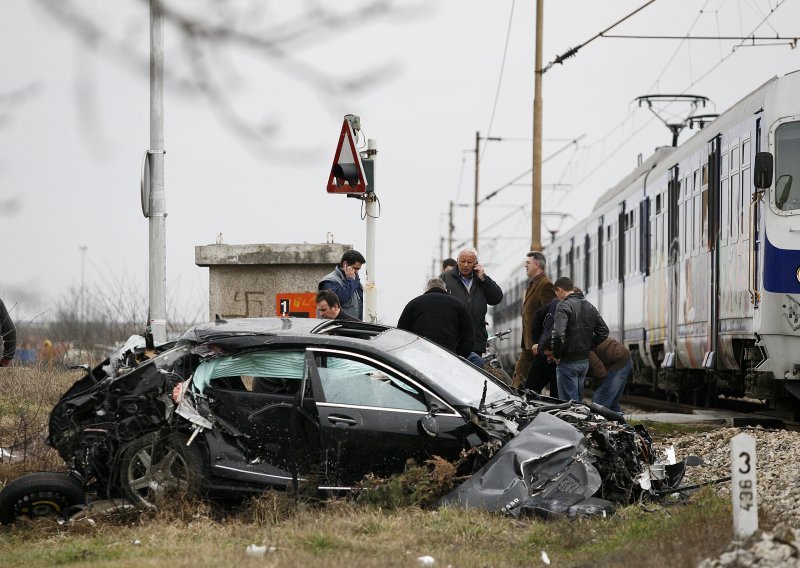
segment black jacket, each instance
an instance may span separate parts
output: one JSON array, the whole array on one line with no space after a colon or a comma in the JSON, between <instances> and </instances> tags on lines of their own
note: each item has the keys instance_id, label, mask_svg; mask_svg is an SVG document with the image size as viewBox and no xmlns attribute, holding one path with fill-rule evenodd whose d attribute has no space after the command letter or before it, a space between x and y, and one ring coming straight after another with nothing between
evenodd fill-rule
<instances>
[{"instance_id":1,"label":"black jacket","mask_svg":"<svg viewBox=\"0 0 800 568\"><path fill-rule=\"evenodd\" d=\"M538 350L537 357L547 360L544 350L551 349L552 342L551 340L554 323L554 314L557 306L560 301L558 298L554 298L536 312L532 321L532 343L537 344L539 348Z\"/></svg>"},{"instance_id":2,"label":"black jacket","mask_svg":"<svg viewBox=\"0 0 800 568\"><path fill-rule=\"evenodd\" d=\"M456 268L445 273L443 279L450 294L464 302L471 316L474 329L474 341L471 351L481 355L485 352L488 335L486 325L487 305L497 305L502 301L503 295L502 288L484 273L484 281L480 280L477 276L473 276L470 290L467 290L460 277L459 270Z\"/></svg>"},{"instance_id":3,"label":"black jacket","mask_svg":"<svg viewBox=\"0 0 800 568\"><path fill-rule=\"evenodd\" d=\"M608 337L609 331L607 326L595 307L585 299L583 294L579 292L574 292L557 304L554 316L554 322L552 336L552 346L553 356L563 362L575 361L588 359L590 350Z\"/></svg>"},{"instance_id":4,"label":"black jacket","mask_svg":"<svg viewBox=\"0 0 800 568\"><path fill-rule=\"evenodd\" d=\"M398 328L418 334L459 355L465 357L472 351L473 339L473 326L471 317L464 303L440 288L432 288L423 294L411 300L404 309L397 324Z\"/></svg>"}]
</instances>

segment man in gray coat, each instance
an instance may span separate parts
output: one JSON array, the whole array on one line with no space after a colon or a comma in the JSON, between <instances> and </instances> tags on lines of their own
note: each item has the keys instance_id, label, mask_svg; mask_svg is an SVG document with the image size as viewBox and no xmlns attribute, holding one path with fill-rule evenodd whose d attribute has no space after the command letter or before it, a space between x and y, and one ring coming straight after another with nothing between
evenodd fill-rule
<instances>
[{"instance_id":1,"label":"man in gray coat","mask_svg":"<svg viewBox=\"0 0 800 568\"><path fill-rule=\"evenodd\" d=\"M475 248L466 248L461 251L457 258L458 268L444 273L442 277L449 293L465 303L473 321L474 340L471 352L467 358L477 366L483 368L483 360L481 356L486 349L488 335L486 327L486 316L488 305L497 305L502 301L503 293L499 285L490 278L478 261L478 254Z\"/></svg>"}]
</instances>

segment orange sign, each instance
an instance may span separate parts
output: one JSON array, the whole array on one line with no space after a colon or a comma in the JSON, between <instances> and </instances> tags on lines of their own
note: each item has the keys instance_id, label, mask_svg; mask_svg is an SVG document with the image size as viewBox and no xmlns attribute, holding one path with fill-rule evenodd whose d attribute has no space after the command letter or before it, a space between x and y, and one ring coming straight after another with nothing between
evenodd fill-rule
<instances>
[{"instance_id":1,"label":"orange sign","mask_svg":"<svg viewBox=\"0 0 800 568\"><path fill-rule=\"evenodd\" d=\"M317 317L316 313L315 292L305 292L301 293L280 293L276 294L276 315L287 317L294 317L313 318Z\"/></svg>"}]
</instances>

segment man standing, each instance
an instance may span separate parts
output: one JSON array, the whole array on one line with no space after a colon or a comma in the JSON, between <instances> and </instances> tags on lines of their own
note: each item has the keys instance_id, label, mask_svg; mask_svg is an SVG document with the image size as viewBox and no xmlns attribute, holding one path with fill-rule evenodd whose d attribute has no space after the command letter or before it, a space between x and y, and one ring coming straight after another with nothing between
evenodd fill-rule
<instances>
[{"instance_id":1,"label":"man standing","mask_svg":"<svg viewBox=\"0 0 800 568\"><path fill-rule=\"evenodd\" d=\"M559 399L581 401L583 384L589 365L589 351L608 337L609 329L595 307L585 299L581 291L573 291L573 283L569 277L559 277L554 284L555 292L560 301L555 309L552 337L552 356L558 365L556 370Z\"/></svg>"},{"instance_id":2,"label":"man standing","mask_svg":"<svg viewBox=\"0 0 800 568\"><path fill-rule=\"evenodd\" d=\"M486 349L488 334L486 328L486 314L488 305L497 305L502 301L503 295L502 289L486 274L484 268L479 264L477 250L473 248L466 248L460 252L457 258L457 268L444 273L442 277L449 293L465 303L471 316L474 329L474 337L472 351L467 358L477 366L483 368L483 360L481 356Z\"/></svg>"},{"instance_id":3,"label":"man standing","mask_svg":"<svg viewBox=\"0 0 800 568\"><path fill-rule=\"evenodd\" d=\"M525 384L529 370L534 360L536 353L532 348L539 343L539 336L533 336L533 322L536 312L555 298L555 291L553 285L545 274L546 259L540 251L528 252L525 264L525 269L530 280L522 306L522 324L521 349L513 374L512 386L518 388Z\"/></svg>"},{"instance_id":4,"label":"man standing","mask_svg":"<svg viewBox=\"0 0 800 568\"><path fill-rule=\"evenodd\" d=\"M342 256L340 262L331 273L322 278L318 285L318 290L331 290L338 297L342 311L358 319L363 321L363 290L358 273L362 265L366 263L365 257L355 250L348 250Z\"/></svg>"},{"instance_id":5,"label":"man standing","mask_svg":"<svg viewBox=\"0 0 800 568\"><path fill-rule=\"evenodd\" d=\"M457 264L456 260L452 258L447 258L442 261L442 271L439 277L442 278L445 273L450 271L456 268Z\"/></svg>"},{"instance_id":6,"label":"man standing","mask_svg":"<svg viewBox=\"0 0 800 568\"><path fill-rule=\"evenodd\" d=\"M4 367L8 366L12 363L16 349L16 328L1 298L0 300L0 367Z\"/></svg>"},{"instance_id":7,"label":"man standing","mask_svg":"<svg viewBox=\"0 0 800 568\"><path fill-rule=\"evenodd\" d=\"M397 324L398 328L415 333L432 341L458 355L467 358L472 350L474 338L472 318L465 305L462 301L448 294L442 278L431 278L427 283L425 293L411 300L405 307Z\"/></svg>"},{"instance_id":8,"label":"man standing","mask_svg":"<svg viewBox=\"0 0 800 568\"><path fill-rule=\"evenodd\" d=\"M343 321L362 321L342 311L338 297L331 290L321 290L316 296L316 307L319 318L328 319Z\"/></svg>"}]
</instances>

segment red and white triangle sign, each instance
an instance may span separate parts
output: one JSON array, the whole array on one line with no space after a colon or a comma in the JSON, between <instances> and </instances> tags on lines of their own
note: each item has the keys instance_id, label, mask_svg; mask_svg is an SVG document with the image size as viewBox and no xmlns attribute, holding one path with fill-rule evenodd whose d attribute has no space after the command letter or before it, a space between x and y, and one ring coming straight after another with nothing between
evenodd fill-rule
<instances>
[{"instance_id":1,"label":"red and white triangle sign","mask_svg":"<svg viewBox=\"0 0 800 568\"><path fill-rule=\"evenodd\" d=\"M360 156L356 149L353 131L349 121L344 119L327 185L327 193L359 194L365 193L368 183L365 176Z\"/></svg>"}]
</instances>

